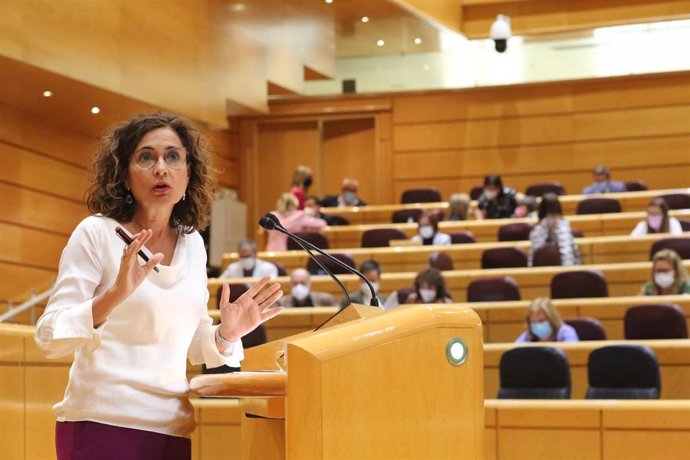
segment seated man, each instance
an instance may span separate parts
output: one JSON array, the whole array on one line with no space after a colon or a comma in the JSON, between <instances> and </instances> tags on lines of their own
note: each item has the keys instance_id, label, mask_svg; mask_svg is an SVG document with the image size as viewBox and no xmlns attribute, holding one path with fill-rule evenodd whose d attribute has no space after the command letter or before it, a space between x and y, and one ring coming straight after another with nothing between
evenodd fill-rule
<instances>
[{"instance_id":1,"label":"seated man","mask_svg":"<svg viewBox=\"0 0 690 460\"><path fill-rule=\"evenodd\" d=\"M292 271L291 278L291 291L290 295L285 295L278 300L278 305L289 307L333 306L337 304L331 294L322 292L311 292L310 274L306 269L298 268Z\"/></svg>"},{"instance_id":2,"label":"seated man","mask_svg":"<svg viewBox=\"0 0 690 460\"><path fill-rule=\"evenodd\" d=\"M380 284L381 269L379 263L374 260L366 260L360 265L359 270L371 283L374 288L379 301L379 306L383 306L387 297L381 295L379 290ZM359 290L355 292L350 292L349 296L352 303L370 306L371 297L371 291L366 283L361 281ZM344 298L340 303L341 308L348 306L346 299Z\"/></svg>"},{"instance_id":3,"label":"seated man","mask_svg":"<svg viewBox=\"0 0 690 460\"><path fill-rule=\"evenodd\" d=\"M251 240L241 240L238 245L238 252L240 257L239 261L229 265L225 271L221 274L221 278L262 277L267 275L273 278L278 277L278 269L274 264L257 258L257 250L255 242Z\"/></svg>"},{"instance_id":4,"label":"seated man","mask_svg":"<svg viewBox=\"0 0 690 460\"><path fill-rule=\"evenodd\" d=\"M359 182L356 179L344 178L341 187L341 194L328 196L323 199L321 203L322 207L337 207L360 206L366 206L365 202L359 199L357 195L359 186Z\"/></svg>"},{"instance_id":5,"label":"seated man","mask_svg":"<svg viewBox=\"0 0 690 460\"><path fill-rule=\"evenodd\" d=\"M583 189L583 194L597 194L602 193L625 192L627 188L623 182L611 180L609 167L599 165L592 171L594 184Z\"/></svg>"}]
</instances>

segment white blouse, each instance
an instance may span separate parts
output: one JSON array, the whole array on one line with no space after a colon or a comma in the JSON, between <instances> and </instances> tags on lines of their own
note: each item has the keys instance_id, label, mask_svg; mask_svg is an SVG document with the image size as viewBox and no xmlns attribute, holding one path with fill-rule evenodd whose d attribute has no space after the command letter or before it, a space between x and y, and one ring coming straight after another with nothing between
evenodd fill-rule
<instances>
[{"instance_id":1,"label":"white blouse","mask_svg":"<svg viewBox=\"0 0 690 460\"><path fill-rule=\"evenodd\" d=\"M673 217L669 217L669 227L668 234L680 234L684 232L680 223L677 219ZM643 220L638 223L631 233L631 236L640 236L648 234L648 230L647 221Z\"/></svg>"},{"instance_id":2,"label":"white blouse","mask_svg":"<svg viewBox=\"0 0 690 460\"><path fill-rule=\"evenodd\" d=\"M189 436L195 427L193 409L187 397L186 360L211 367L225 365L237 367L244 356L240 340L221 354L215 343L215 328L207 310L208 292L206 270L206 254L201 236L197 233L179 235L170 266L159 265L160 272L151 271L147 278L128 298L114 309L106 321L95 330L93 323L92 302L95 297L114 285L125 244L115 235L116 220L101 216L91 216L83 220L76 228L62 254L57 280L44 314L37 323L35 341L48 358L56 358L75 353L63 401L53 407L59 421L89 421L179 436Z\"/></svg>"}]
</instances>

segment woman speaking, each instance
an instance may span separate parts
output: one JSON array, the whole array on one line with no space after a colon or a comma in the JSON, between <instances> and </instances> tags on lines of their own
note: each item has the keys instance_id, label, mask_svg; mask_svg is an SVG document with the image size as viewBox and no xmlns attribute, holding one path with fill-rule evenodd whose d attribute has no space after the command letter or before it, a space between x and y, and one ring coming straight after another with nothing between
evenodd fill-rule
<instances>
[{"instance_id":1,"label":"woman speaking","mask_svg":"<svg viewBox=\"0 0 690 460\"><path fill-rule=\"evenodd\" d=\"M87 193L87 206L93 214L78 225L63 252L53 293L36 329L36 343L50 359L75 354L64 399L53 407L57 416L56 447L58 460L95 459L191 459L190 435L194 428L193 409L187 397L186 359L195 364L239 366L243 353L240 338L280 312L282 308L267 309L283 294L278 284L267 287L268 276L257 283L234 303L229 303L229 287L223 284L219 326L214 326L207 312L206 251L198 230L206 227L213 196L214 180L206 142L188 121L168 113L143 114L113 128L102 141L94 163L95 178Z\"/></svg>"}]
</instances>

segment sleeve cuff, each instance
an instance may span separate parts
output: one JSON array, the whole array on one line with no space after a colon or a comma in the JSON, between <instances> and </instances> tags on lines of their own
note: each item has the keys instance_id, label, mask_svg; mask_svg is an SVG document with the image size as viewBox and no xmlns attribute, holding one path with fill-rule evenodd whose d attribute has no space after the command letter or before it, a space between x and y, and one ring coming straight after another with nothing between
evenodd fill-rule
<instances>
[{"instance_id":1,"label":"sleeve cuff","mask_svg":"<svg viewBox=\"0 0 690 460\"><path fill-rule=\"evenodd\" d=\"M94 330L92 304L94 300L89 300L72 308L63 310L56 320L52 336L53 340L68 339L89 339L96 335L100 338L105 322L98 329Z\"/></svg>"},{"instance_id":2,"label":"sleeve cuff","mask_svg":"<svg viewBox=\"0 0 690 460\"><path fill-rule=\"evenodd\" d=\"M208 355L203 358L208 367L218 367L224 365L231 367L240 367L240 363L244 358L243 348L241 340L237 340L231 344L233 345L221 353L216 344L215 334L218 326L209 328L209 334L207 338L207 347L203 347L208 351Z\"/></svg>"}]
</instances>

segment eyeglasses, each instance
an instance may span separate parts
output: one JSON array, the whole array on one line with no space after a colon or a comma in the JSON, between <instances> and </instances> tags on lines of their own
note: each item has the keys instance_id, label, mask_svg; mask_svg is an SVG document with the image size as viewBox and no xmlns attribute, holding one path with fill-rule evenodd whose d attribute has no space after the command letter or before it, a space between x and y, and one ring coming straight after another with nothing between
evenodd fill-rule
<instances>
[{"instance_id":1,"label":"eyeglasses","mask_svg":"<svg viewBox=\"0 0 690 460\"><path fill-rule=\"evenodd\" d=\"M159 157L153 149L145 148L134 153L134 162L140 169L147 170L152 169L158 162ZM173 169L178 169L182 167L186 160L187 154L186 149L172 148L166 151L163 155L163 160L167 166Z\"/></svg>"}]
</instances>

